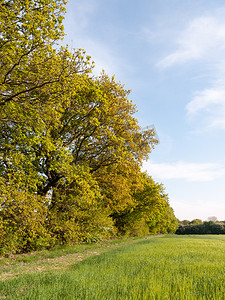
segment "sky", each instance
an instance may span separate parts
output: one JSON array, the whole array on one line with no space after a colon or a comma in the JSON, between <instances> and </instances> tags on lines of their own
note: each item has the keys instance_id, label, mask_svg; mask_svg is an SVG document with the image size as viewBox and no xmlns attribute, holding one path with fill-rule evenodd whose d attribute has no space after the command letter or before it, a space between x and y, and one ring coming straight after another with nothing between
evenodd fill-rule
<instances>
[{"instance_id":1,"label":"sky","mask_svg":"<svg viewBox=\"0 0 225 300\"><path fill-rule=\"evenodd\" d=\"M147 171L153 178L157 182L163 183L169 196L170 204L179 220L192 220L197 218L205 220L212 216L216 216L220 220L225 220L225 39L225 0L159 0L155 1L143 0L70 0L68 4L64 22L65 37L63 43L69 44L71 48L84 48L96 63L95 74L100 74L103 68L108 75L115 75L116 80L124 84L127 89L132 90L130 98L137 106L138 111L135 115L142 127L154 126L160 142L149 156L149 160L143 164L143 171Z\"/></svg>"}]
</instances>

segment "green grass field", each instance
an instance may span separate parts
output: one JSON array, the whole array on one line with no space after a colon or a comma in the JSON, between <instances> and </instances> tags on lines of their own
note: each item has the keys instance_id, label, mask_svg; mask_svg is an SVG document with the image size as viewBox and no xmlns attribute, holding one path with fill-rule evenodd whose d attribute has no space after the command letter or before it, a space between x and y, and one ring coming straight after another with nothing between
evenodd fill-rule
<instances>
[{"instance_id":1,"label":"green grass field","mask_svg":"<svg viewBox=\"0 0 225 300\"><path fill-rule=\"evenodd\" d=\"M93 251L93 255L81 261L71 260L66 268L51 268L47 271L25 274L21 273L4 280L0 284L0 299L87 299L91 300L104 299L141 299L194 299L225 300L225 235L189 236L176 236L170 236L154 237L136 240L110 247L98 252ZM12 264L12 269L17 266ZM29 263L35 265L35 261Z\"/></svg>"}]
</instances>

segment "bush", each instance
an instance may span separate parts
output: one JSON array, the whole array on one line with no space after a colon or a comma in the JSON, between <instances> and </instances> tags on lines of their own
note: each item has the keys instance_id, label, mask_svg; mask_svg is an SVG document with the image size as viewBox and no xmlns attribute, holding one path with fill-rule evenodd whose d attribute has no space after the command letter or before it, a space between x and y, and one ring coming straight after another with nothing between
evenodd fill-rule
<instances>
[{"instance_id":1,"label":"bush","mask_svg":"<svg viewBox=\"0 0 225 300\"><path fill-rule=\"evenodd\" d=\"M42 198L36 195L32 194L27 190L23 190L17 185L10 185L1 186L0 203L0 254L13 253L26 252L43 248L50 245L52 241L50 235L46 229L45 219L47 210Z\"/></svg>"},{"instance_id":2,"label":"bush","mask_svg":"<svg viewBox=\"0 0 225 300\"><path fill-rule=\"evenodd\" d=\"M60 244L74 244L83 241L96 241L100 239L110 238L111 235L115 235L114 231L113 222L107 209L103 207L101 194L100 194L98 185L88 170L76 169L70 182L63 183L53 190L51 202L49 206L48 221L48 226L49 230L58 242Z\"/></svg>"}]
</instances>

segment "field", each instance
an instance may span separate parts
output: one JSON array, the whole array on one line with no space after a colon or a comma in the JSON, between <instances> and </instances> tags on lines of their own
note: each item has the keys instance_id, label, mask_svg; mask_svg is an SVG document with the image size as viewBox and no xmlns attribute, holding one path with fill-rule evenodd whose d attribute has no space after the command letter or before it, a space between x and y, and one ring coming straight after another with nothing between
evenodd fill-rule
<instances>
[{"instance_id":1,"label":"field","mask_svg":"<svg viewBox=\"0 0 225 300\"><path fill-rule=\"evenodd\" d=\"M187 236L181 236L169 235L130 240L98 245L83 245L50 252L41 252L35 255L25 256L18 256L13 262L11 258L0 260L1 268L0 299L87 299L92 300L107 299L155 299L197 299L221 300L225 299L225 235Z\"/></svg>"}]
</instances>

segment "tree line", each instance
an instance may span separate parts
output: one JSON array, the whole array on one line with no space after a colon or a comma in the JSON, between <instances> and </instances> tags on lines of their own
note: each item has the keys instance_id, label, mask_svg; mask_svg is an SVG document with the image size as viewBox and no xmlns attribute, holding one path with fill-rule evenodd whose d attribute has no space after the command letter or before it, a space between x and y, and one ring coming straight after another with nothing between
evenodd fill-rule
<instances>
[{"instance_id":1,"label":"tree line","mask_svg":"<svg viewBox=\"0 0 225 300\"><path fill-rule=\"evenodd\" d=\"M199 219L195 219L191 221L186 220L180 221L179 222L179 226L177 230L176 229L176 234L180 235L189 234L225 234L225 221L218 221L216 217L211 217L210 216L209 221L203 221Z\"/></svg>"},{"instance_id":2,"label":"tree line","mask_svg":"<svg viewBox=\"0 0 225 300\"><path fill-rule=\"evenodd\" d=\"M109 238L119 234L132 235L141 235L162 232L174 232L177 227L177 222L162 184L156 183L148 174L141 172L141 164L158 142L154 130L150 128L142 129L135 117L136 107L129 98L130 91L125 89L123 85L103 72L100 76L93 76L94 61L81 49L69 50L68 46L58 46L64 35L62 22L65 11L66 1L62 0L3 0L0 5L0 59L1 63L0 82L0 206L0 253L29 251L59 244L71 244L83 241L95 241L102 238Z\"/></svg>"}]
</instances>

